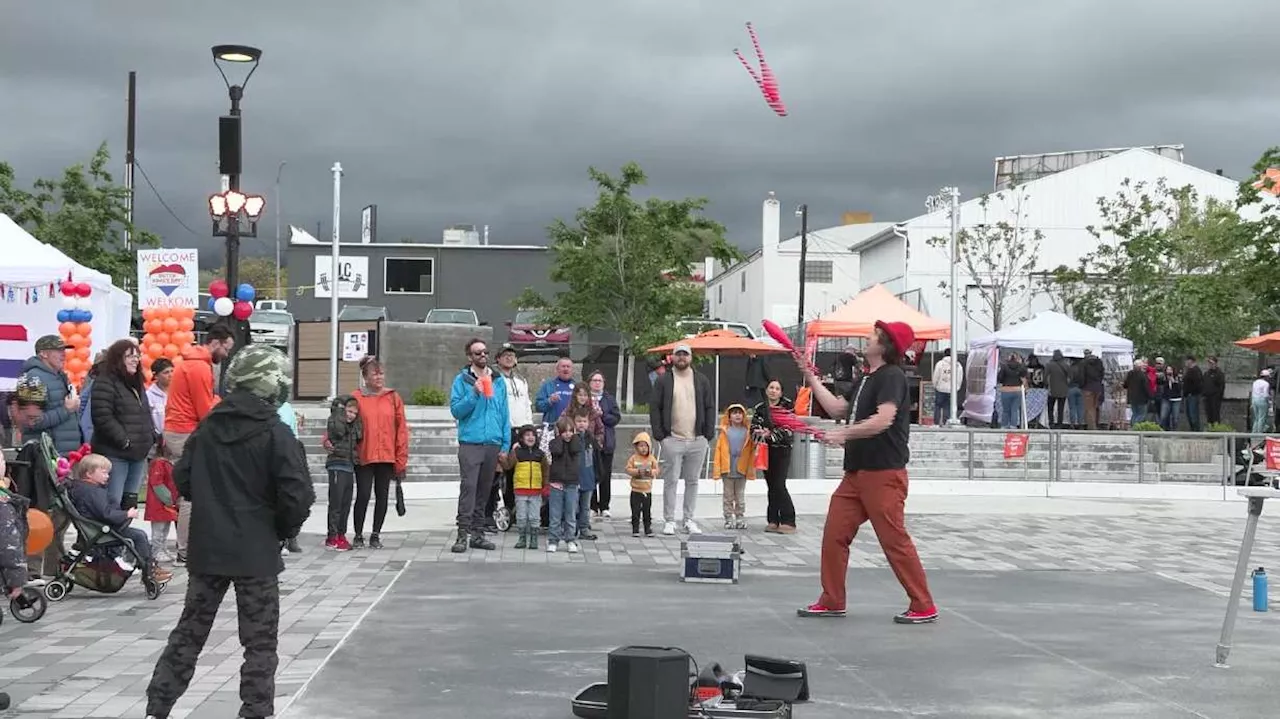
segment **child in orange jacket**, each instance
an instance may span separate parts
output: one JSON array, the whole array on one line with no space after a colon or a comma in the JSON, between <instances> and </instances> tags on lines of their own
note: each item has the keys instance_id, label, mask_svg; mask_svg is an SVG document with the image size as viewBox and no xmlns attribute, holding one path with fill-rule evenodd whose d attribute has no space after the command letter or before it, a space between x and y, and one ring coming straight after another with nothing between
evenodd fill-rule
<instances>
[{"instance_id":1,"label":"child in orange jacket","mask_svg":"<svg viewBox=\"0 0 1280 719\"><path fill-rule=\"evenodd\" d=\"M745 511L746 507L745 490L747 481L755 478L754 456L756 444L746 420L746 408L739 404L731 404L722 416L714 453L712 477L723 481L723 509L726 529L746 529Z\"/></svg>"},{"instance_id":2,"label":"child in orange jacket","mask_svg":"<svg viewBox=\"0 0 1280 719\"><path fill-rule=\"evenodd\" d=\"M634 454L627 461L626 472L630 478L631 492L630 497L632 536L640 537L642 523L645 537L655 536L652 529L652 491L653 479L661 475L660 463L652 453L651 436L645 432L638 432L633 441Z\"/></svg>"}]
</instances>

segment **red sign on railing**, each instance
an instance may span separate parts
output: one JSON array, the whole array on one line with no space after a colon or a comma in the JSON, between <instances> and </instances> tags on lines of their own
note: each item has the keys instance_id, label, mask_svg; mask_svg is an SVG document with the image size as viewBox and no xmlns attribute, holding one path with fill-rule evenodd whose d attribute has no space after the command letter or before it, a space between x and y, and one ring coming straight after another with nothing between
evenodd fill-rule
<instances>
[{"instance_id":1,"label":"red sign on railing","mask_svg":"<svg viewBox=\"0 0 1280 719\"><path fill-rule=\"evenodd\" d=\"M1280 471L1280 439L1269 437L1265 441L1265 445L1264 452L1266 469L1272 471Z\"/></svg>"},{"instance_id":2,"label":"red sign on railing","mask_svg":"<svg viewBox=\"0 0 1280 719\"><path fill-rule=\"evenodd\" d=\"M1013 459L1026 457L1029 441L1029 434L1025 433L1007 433L1004 442L1003 452L1005 459Z\"/></svg>"}]
</instances>

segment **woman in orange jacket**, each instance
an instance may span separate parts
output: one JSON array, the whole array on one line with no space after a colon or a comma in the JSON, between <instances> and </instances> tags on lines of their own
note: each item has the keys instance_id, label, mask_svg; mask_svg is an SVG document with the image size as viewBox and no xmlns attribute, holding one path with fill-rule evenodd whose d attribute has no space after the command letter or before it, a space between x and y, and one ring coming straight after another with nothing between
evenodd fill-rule
<instances>
[{"instance_id":1,"label":"woman in orange jacket","mask_svg":"<svg viewBox=\"0 0 1280 719\"><path fill-rule=\"evenodd\" d=\"M391 481L406 474L408 461L409 433L403 401L397 392L385 386L385 374L381 363L373 356L367 356L359 363L364 386L352 393L359 405L359 413L363 426L363 435L357 447L356 492L353 508L353 550L365 545L363 533L364 522L371 492L375 499L373 523L368 545L372 549L381 548L380 534L387 513Z\"/></svg>"}]
</instances>

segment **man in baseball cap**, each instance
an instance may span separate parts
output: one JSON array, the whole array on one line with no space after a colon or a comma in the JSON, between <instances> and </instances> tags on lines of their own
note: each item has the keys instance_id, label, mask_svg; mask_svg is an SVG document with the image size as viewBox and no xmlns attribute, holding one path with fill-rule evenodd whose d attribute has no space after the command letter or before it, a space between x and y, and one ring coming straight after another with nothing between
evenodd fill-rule
<instances>
[{"instance_id":1,"label":"man in baseball cap","mask_svg":"<svg viewBox=\"0 0 1280 719\"><path fill-rule=\"evenodd\" d=\"M70 389L70 382L65 370L65 352L68 346L59 335L44 335L35 341L35 354L23 364L22 378L39 381L47 390L42 415L31 425L31 434L48 434L59 454L64 456L78 449L83 444L79 422L80 397Z\"/></svg>"},{"instance_id":2,"label":"man in baseball cap","mask_svg":"<svg viewBox=\"0 0 1280 719\"><path fill-rule=\"evenodd\" d=\"M937 612L916 547L903 524L908 485L906 466L909 460L910 391L907 377L901 365L907 351L915 342L914 332L907 323L879 321L866 347L867 372L845 396L835 396L807 369L805 375L814 397L832 417L849 417L849 423L826 432L826 442L844 445L844 477L830 499L821 552L821 574L822 594L817 602L797 611L800 617L845 616L849 548L860 526L870 519L888 562L911 600L907 611L893 617L898 624L922 624L937 621Z\"/></svg>"},{"instance_id":3,"label":"man in baseball cap","mask_svg":"<svg viewBox=\"0 0 1280 719\"><path fill-rule=\"evenodd\" d=\"M179 492L192 504L192 514L188 552L189 581L185 608L160 657L147 690L147 715L166 718L187 686L228 588L234 583L239 611L239 635L244 646L244 665L241 672L241 717L274 716L275 674L280 607L278 576L283 569L279 542L297 534L309 514L315 497L303 446L280 418L277 409L291 394L290 364L282 353L266 345L248 345L231 358L226 375L229 393L196 428L173 472Z\"/></svg>"},{"instance_id":4,"label":"man in baseball cap","mask_svg":"<svg viewBox=\"0 0 1280 719\"><path fill-rule=\"evenodd\" d=\"M650 415L651 431L654 441L660 443L662 460L664 535L673 535L677 530L677 493L680 482L684 484L682 511L683 531L694 535L701 532L695 521L699 481L710 445L715 436L719 419L715 404L714 390L709 379L692 368L692 348L686 343L679 343L672 349L672 370L658 377L651 394Z\"/></svg>"}]
</instances>

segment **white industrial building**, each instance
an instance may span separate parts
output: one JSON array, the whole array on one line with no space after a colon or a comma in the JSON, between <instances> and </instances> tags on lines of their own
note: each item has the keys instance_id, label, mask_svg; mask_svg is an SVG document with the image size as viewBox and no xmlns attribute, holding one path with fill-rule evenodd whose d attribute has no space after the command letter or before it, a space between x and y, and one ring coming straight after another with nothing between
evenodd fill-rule
<instances>
[{"instance_id":1,"label":"white industrial building","mask_svg":"<svg viewBox=\"0 0 1280 719\"><path fill-rule=\"evenodd\" d=\"M781 216L779 203L773 192L763 203L761 248L750 253L742 262L722 268L707 260L705 291L707 315L712 318L746 324L758 331L766 318L784 327L796 325L799 303L801 238L797 236L782 241L780 237ZM865 222L809 231L805 265L805 320L820 316L857 294L860 288L858 255L849 248L891 227L891 223Z\"/></svg>"},{"instance_id":2,"label":"white industrial building","mask_svg":"<svg viewBox=\"0 0 1280 719\"><path fill-rule=\"evenodd\" d=\"M1115 197L1125 179L1154 185L1162 177L1171 189L1191 185L1201 197L1230 201L1237 195L1238 181L1181 162L1182 147L1167 146L999 158L996 162L996 189L1003 191L1004 199L992 195L985 211L977 197L960 203L960 228L1006 222L1030 235L1034 229L1044 234L1039 246L1039 261L1027 274L1028 292L1007 299L1003 306L1003 325L1010 325L1044 310L1065 310L1047 278L1060 266L1074 268L1100 244L1087 228L1103 223L1097 203L1100 197ZM930 238L950 238L950 211L944 208L888 227L852 247L860 256L860 289L882 284L925 313L942 320L949 319L951 258L948 243L931 246ZM990 308L982 300L977 279L959 265L957 279L967 298L958 311L957 343L966 347L969 339L994 331ZM1009 190L1011 179L1017 186Z\"/></svg>"}]
</instances>

